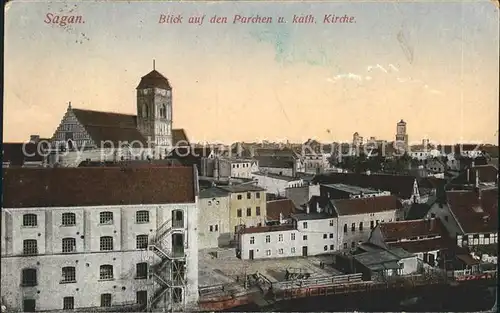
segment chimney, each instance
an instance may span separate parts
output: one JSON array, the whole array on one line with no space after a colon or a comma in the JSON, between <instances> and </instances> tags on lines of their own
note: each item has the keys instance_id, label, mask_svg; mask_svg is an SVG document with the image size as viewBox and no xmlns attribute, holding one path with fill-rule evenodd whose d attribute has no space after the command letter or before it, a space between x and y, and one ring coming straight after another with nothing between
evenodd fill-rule
<instances>
[{"instance_id":1,"label":"chimney","mask_svg":"<svg viewBox=\"0 0 500 313\"><path fill-rule=\"evenodd\" d=\"M321 213L322 210L320 206L319 202L316 202L316 209L317 213Z\"/></svg>"},{"instance_id":2,"label":"chimney","mask_svg":"<svg viewBox=\"0 0 500 313\"><path fill-rule=\"evenodd\" d=\"M40 139L40 136L38 135L31 135L30 138L30 142L34 143L38 143Z\"/></svg>"},{"instance_id":3,"label":"chimney","mask_svg":"<svg viewBox=\"0 0 500 313\"><path fill-rule=\"evenodd\" d=\"M283 224L284 222L284 218L282 213L280 212L279 216L279 220L280 224Z\"/></svg>"},{"instance_id":4,"label":"chimney","mask_svg":"<svg viewBox=\"0 0 500 313\"><path fill-rule=\"evenodd\" d=\"M309 214L310 212L310 204L309 202L306 206L306 213Z\"/></svg>"},{"instance_id":5,"label":"chimney","mask_svg":"<svg viewBox=\"0 0 500 313\"><path fill-rule=\"evenodd\" d=\"M430 231L434 230L435 226L435 222L436 218L431 218L429 222L429 229Z\"/></svg>"}]
</instances>

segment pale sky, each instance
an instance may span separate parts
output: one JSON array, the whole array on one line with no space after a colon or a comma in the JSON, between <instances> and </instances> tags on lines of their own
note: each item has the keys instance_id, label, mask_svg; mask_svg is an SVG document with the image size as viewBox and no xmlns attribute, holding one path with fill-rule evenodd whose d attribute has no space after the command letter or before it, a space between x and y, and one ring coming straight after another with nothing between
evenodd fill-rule
<instances>
[{"instance_id":1,"label":"pale sky","mask_svg":"<svg viewBox=\"0 0 500 313\"><path fill-rule=\"evenodd\" d=\"M42 3L10 2L6 9L5 32L4 141L26 141L31 133L51 138L71 100L73 107L136 114L135 89L141 77L152 70L152 60L156 59L156 69L166 76L173 87L173 106L174 128L185 128L191 141L235 141L288 140L301 143L311 137L324 142L351 140L353 132L393 141L397 121L406 120L410 142L420 142L424 137L441 144L462 141L496 143L498 139L499 67L499 12L490 0L458 2L448 2L388 3L358 2L351 3L315 2L261 3L257 2L189 3L158 2L72 3ZM288 24L231 24L234 14L286 17ZM43 23L47 13L80 14L86 22L63 27ZM323 14L353 15L356 24L323 24ZM168 12L184 15L184 24L158 25L159 14ZM291 24L293 14L316 15L317 24ZM205 22L202 26L186 24L190 15L206 14ZM208 24L206 19L214 15L230 17L227 25Z\"/></svg>"}]
</instances>

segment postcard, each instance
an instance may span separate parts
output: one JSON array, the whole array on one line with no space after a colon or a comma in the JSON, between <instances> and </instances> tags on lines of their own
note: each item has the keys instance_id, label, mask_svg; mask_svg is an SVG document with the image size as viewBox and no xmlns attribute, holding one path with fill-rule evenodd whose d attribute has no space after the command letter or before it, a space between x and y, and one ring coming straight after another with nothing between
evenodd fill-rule
<instances>
[{"instance_id":1,"label":"postcard","mask_svg":"<svg viewBox=\"0 0 500 313\"><path fill-rule=\"evenodd\" d=\"M485 311L496 305L498 225L499 2L491 0L463 1L329 1L11 1L5 5L1 250L1 312L70 311L378 311Z\"/></svg>"}]
</instances>

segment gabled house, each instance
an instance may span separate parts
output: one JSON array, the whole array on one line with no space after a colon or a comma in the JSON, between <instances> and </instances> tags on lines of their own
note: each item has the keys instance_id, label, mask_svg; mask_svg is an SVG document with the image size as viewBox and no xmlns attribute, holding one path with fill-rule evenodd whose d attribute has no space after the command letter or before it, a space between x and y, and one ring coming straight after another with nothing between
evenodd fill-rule
<instances>
[{"instance_id":1,"label":"gabled house","mask_svg":"<svg viewBox=\"0 0 500 313\"><path fill-rule=\"evenodd\" d=\"M445 250L452 249L456 245L447 232L446 228L439 219L435 218L426 219L403 221L398 221L379 224L371 233L368 241L373 244L385 249L394 248L401 248L408 252L416 254L419 260L433 267L444 264L445 258L441 258Z\"/></svg>"},{"instance_id":2,"label":"gabled house","mask_svg":"<svg viewBox=\"0 0 500 313\"><path fill-rule=\"evenodd\" d=\"M431 208L427 216L430 218L437 217L442 221L451 237L455 240L458 246L471 246L497 244L498 236L498 187L483 187L479 186L471 190L456 190L446 191L446 201L437 201Z\"/></svg>"},{"instance_id":3,"label":"gabled house","mask_svg":"<svg viewBox=\"0 0 500 313\"><path fill-rule=\"evenodd\" d=\"M289 199L275 199L277 200L267 201L266 224L267 226L283 224L290 220L292 214L297 213L294 206L293 202Z\"/></svg>"}]
</instances>

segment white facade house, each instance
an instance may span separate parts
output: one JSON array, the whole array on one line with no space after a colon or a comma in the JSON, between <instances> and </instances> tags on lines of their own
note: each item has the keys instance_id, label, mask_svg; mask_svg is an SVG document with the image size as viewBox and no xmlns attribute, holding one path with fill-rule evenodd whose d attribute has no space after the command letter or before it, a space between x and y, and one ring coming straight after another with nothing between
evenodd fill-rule
<instances>
[{"instance_id":1,"label":"white facade house","mask_svg":"<svg viewBox=\"0 0 500 313\"><path fill-rule=\"evenodd\" d=\"M304 179L266 173L256 172L251 174L251 178L257 181L258 186L266 189L268 193L275 194L281 196L286 196L286 188L291 188L300 187L304 186Z\"/></svg>"},{"instance_id":2,"label":"white facade house","mask_svg":"<svg viewBox=\"0 0 500 313\"><path fill-rule=\"evenodd\" d=\"M198 219L199 223L198 234L198 245L199 249L212 248L228 245L232 238L231 234L235 232L230 227L230 193L222 189L215 187L211 188L200 191L199 198L199 215Z\"/></svg>"},{"instance_id":3,"label":"white facade house","mask_svg":"<svg viewBox=\"0 0 500 313\"><path fill-rule=\"evenodd\" d=\"M147 307L168 309L185 307L198 301L197 172L190 167L125 169L113 168L4 169L4 207L2 211L2 269L1 293L3 305L13 310L35 311L72 310L106 307L143 309ZM159 264L163 265L160 270L155 267Z\"/></svg>"},{"instance_id":4,"label":"white facade house","mask_svg":"<svg viewBox=\"0 0 500 313\"><path fill-rule=\"evenodd\" d=\"M409 150L408 155L412 158L416 160L420 160L421 161L430 159L438 157L442 155L440 151L436 149L418 149L420 150L410 151Z\"/></svg>"},{"instance_id":5,"label":"white facade house","mask_svg":"<svg viewBox=\"0 0 500 313\"><path fill-rule=\"evenodd\" d=\"M215 164L214 177L220 177L243 178L251 178L253 172L259 171L258 164L255 160L247 159L215 158Z\"/></svg>"},{"instance_id":6,"label":"white facade house","mask_svg":"<svg viewBox=\"0 0 500 313\"><path fill-rule=\"evenodd\" d=\"M320 173L330 168L330 164L329 160L332 154L328 153L315 153L313 154L306 154L302 155L303 169L304 173L311 173L313 174Z\"/></svg>"},{"instance_id":7,"label":"white facade house","mask_svg":"<svg viewBox=\"0 0 500 313\"><path fill-rule=\"evenodd\" d=\"M354 248L358 244L367 241L371 231L379 222L395 220L397 210L401 205L397 198L393 196L383 196L364 199L353 199L331 200L313 196L307 207L306 213L295 214L291 215L291 223L277 226L246 228L239 233L239 254L242 259L273 258L289 257L293 255L298 256L310 256L324 254Z\"/></svg>"}]
</instances>

